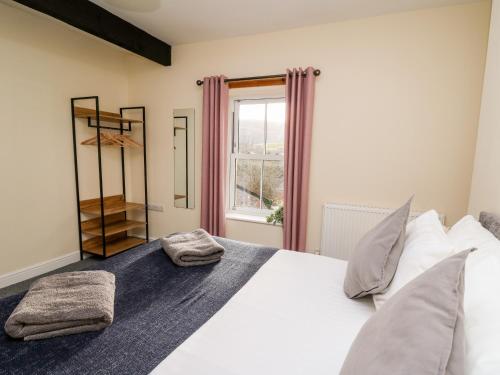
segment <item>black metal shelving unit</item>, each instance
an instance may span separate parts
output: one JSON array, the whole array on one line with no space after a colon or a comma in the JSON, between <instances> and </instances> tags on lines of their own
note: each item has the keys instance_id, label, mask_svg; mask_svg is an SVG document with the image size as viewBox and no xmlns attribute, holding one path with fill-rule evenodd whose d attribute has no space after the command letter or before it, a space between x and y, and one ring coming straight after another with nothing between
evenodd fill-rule
<instances>
[{"instance_id":1,"label":"black metal shelving unit","mask_svg":"<svg viewBox=\"0 0 500 375\"><path fill-rule=\"evenodd\" d=\"M85 253L107 258L149 241L148 210L146 123L145 107L121 107L119 114L101 111L98 96L71 98L72 131L76 188L77 210L80 256L82 260ZM125 157L124 146L120 147L122 187L122 194L105 197L103 190L102 142L103 135L100 130L115 131L123 136L127 132L132 132L134 123L142 126L142 132L144 168L144 204L128 202L126 192ZM80 197L80 186L78 164L77 119L86 120L88 128L96 128L96 138L99 184L99 197L82 201ZM144 210L144 222L127 219L127 211ZM123 118L124 114L129 110L142 111L142 120ZM145 231L145 238L128 235L128 230L143 227ZM94 101L94 108L76 106L77 102ZM88 215L92 218L82 222L82 214ZM117 123L119 127L102 124ZM87 234L90 238L83 240L83 234Z\"/></svg>"}]
</instances>

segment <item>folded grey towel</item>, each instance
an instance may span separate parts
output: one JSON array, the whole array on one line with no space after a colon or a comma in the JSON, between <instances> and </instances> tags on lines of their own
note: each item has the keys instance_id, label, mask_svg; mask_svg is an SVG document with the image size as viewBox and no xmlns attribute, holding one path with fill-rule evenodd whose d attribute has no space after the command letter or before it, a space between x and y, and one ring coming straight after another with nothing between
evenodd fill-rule
<instances>
[{"instance_id":1,"label":"folded grey towel","mask_svg":"<svg viewBox=\"0 0 500 375\"><path fill-rule=\"evenodd\" d=\"M164 250L174 263L180 266L190 266L205 265L219 261L224 253L224 247L219 244L203 229L197 229L188 233L177 233L161 239L161 243Z\"/></svg>"},{"instance_id":2,"label":"folded grey towel","mask_svg":"<svg viewBox=\"0 0 500 375\"><path fill-rule=\"evenodd\" d=\"M8 335L14 338L22 338L26 340L34 340L79 333L100 330L112 324L114 312L115 276L111 273L104 271L82 271L57 274L41 278L33 283L24 297L12 313L5 324L5 330Z\"/></svg>"}]
</instances>

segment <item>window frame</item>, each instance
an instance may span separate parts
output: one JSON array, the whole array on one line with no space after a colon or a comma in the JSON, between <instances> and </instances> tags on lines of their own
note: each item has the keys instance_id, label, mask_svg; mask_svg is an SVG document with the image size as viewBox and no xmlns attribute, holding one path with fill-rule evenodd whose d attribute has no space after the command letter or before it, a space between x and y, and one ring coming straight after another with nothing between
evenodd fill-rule
<instances>
[{"instance_id":1,"label":"window frame","mask_svg":"<svg viewBox=\"0 0 500 375\"><path fill-rule=\"evenodd\" d=\"M261 95L252 95L250 94L232 97L230 100L230 121L228 135L228 180L226 185L228 190L226 210L227 214L245 215L253 217L260 217L264 218L275 211L267 209L262 204L264 165L264 161L279 161L284 162L284 155L252 154L243 154L235 151L239 151L238 143L238 133L239 127L237 123L239 116L239 107L242 102L269 103L285 102L285 96L281 93L271 94ZM239 160L257 160L261 161L260 198L260 208L253 208L235 207L233 204L235 200L236 186L236 161ZM264 125L264 147L267 148L267 109L266 111L266 117Z\"/></svg>"}]
</instances>

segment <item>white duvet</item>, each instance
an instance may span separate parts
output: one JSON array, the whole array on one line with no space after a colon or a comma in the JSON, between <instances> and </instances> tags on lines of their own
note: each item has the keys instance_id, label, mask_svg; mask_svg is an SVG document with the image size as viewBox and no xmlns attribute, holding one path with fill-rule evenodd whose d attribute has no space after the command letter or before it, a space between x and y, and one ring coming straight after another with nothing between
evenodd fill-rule
<instances>
[{"instance_id":1,"label":"white duvet","mask_svg":"<svg viewBox=\"0 0 500 375\"><path fill-rule=\"evenodd\" d=\"M338 374L352 342L363 324L375 312L371 298L352 300L346 298L342 289L347 262L326 257L281 250L275 254L229 302L163 361L158 365L153 374L183 375L198 374L210 375L301 374Z\"/></svg>"}]
</instances>

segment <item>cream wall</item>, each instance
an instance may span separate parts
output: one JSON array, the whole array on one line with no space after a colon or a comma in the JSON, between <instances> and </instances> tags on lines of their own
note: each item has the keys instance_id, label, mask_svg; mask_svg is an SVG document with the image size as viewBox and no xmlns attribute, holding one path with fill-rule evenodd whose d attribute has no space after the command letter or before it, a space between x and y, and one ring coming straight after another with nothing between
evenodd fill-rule
<instances>
[{"instance_id":1,"label":"cream wall","mask_svg":"<svg viewBox=\"0 0 500 375\"><path fill-rule=\"evenodd\" d=\"M500 4L499 0L493 0L491 23L488 51L481 110L473 178L469 206L469 212L474 215L478 215L480 211L485 210L500 213Z\"/></svg>"},{"instance_id":2,"label":"cream wall","mask_svg":"<svg viewBox=\"0 0 500 375\"><path fill-rule=\"evenodd\" d=\"M347 202L381 206L396 207L415 192L415 209L435 208L446 215L450 224L466 212L470 188L489 24L490 2L472 4L403 13L260 35L173 47L173 66L165 68L136 57L129 58L130 100L145 103L148 109L149 131L150 202L164 204L165 212L152 212L151 227L154 236L199 226L202 89L194 84L196 80L208 75L221 74L231 77L262 75L283 72L286 68L311 65L323 71L317 80L311 167L308 249L319 249L322 212L322 205L327 202ZM173 163L171 119L173 109L194 107L196 111L197 179L196 206L194 210L174 209L173 204ZM227 236L236 239L281 246L281 228L266 225L228 221Z\"/></svg>"},{"instance_id":3,"label":"cream wall","mask_svg":"<svg viewBox=\"0 0 500 375\"><path fill-rule=\"evenodd\" d=\"M74 252L78 250L78 240L70 108L70 98L76 96L99 95L103 109L116 110L119 106L128 105L128 80L124 52L92 37L74 30L52 19L0 2L0 104L1 112L0 165L1 186L0 203L0 275ZM80 155L83 198L95 197L98 187L96 170L97 166L95 149L82 149ZM106 172L105 185L107 193L119 192L119 165L108 162L104 166ZM81 136L85 136L85 124L80 124Z\"/></svg>"},{"instance_id":4,"label":"cream wall","mask_svg":"<svg viewBox=\"0 0 500 375\"><path fill-rule=\"evenodd\" d=\"M489 2L399 14L260 35L173 47L173 67L166 68L126 53L121 50L51 19L0 2L0 86L2 121L0 144L0 167L2 186L0 220L0 275L75 252L78 247L69 97L99 94L103 109L115 110L122 105L146 105L148 124L148 157L150 202L164 204L164 212L150 212L151 235L156 236L180 230L190 230L199 225L202 90L194 82L206 75L223 73L231 77L282 72L287 67L312 65L324 71L317 82L311 177L310 218L308 248L313 250L319 247L322 204L330 201L396 206L415 191L417 208L436 208L445 213L451 223L466 211L475 141L489 18ZM196 201L194 210L173 208L172 109L192 107L196 109ZM228 220L228 237L276 246L281 246L281 227ZM80 154L83 178L94 183L81 185L83 198L95 197L97 189L95 152L83 149ZM107 194L119 193L119 171L105 154L105 189ZM142 200L142 181L137 182L127 190ZM141 166L133 165L132 177L142 175Z\"/></svg>"}]
</instances>

